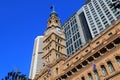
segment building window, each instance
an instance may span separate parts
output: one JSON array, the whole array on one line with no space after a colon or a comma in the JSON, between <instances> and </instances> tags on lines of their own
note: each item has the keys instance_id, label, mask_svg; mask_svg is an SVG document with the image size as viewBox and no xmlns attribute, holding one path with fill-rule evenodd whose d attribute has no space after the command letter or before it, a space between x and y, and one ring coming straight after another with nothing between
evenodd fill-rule
<instances>
[{"instance_id":1,"label":"building window","mask_svg":"<svg viewBox=\"0 0 120 80\"><path fill-rule=\"evenodd\" d=\"M58 46L58 53L60 50L60 46Z\"/></svg>"},{"instance_id":2,"label":"building window","mask_svg":"<svg viewBox=\"0 0 120 80\"><path fill-rule=\"evenodd\" d=\"M99 76L97 70L94 71L95 80L99 80Z\"/></svg>"},{"instance_id":3,"label":"building window","mask_svg":"<svg viewBox=\"0 0 120 80\"><path fill-rule=\"evenodd\" d=\"M47 58L48 63L49 62L50 62L49 56L50 57L49 55Z\"/></svg>"},{"instance_id":4,"label":"building window","mask_svg":"<svg viewBox=\"0 0 120 80\"><path fill-rule=\"evenodd\" d=\"M108 67L110 71L111 72L115 71L115 70L112 63L109 61L107 62L108 66Z\"/></svg>"},{"instance_id":5,"label":"building window","mask_svg":"<svg viewBox=\"0 0 120 80\"><path fill-rule=\"evenodd\" d=\"M56 59L58 59L58 54L60 53L56 53Z\"/></svg>"},{"instance_id":6,"label":"building window","mask_svg":"<svg viewBox=\"0 0 120 80\"><path fill-rule=\"evenodd\" d=\"M58 74L58 68L56 68L56 74Z\"/></svg>"},{"instance_id":7,"label":"building window","mask_svg":"<svg viewBox=\"0 0 120 80\"><path fill-rule=\"evenodd\" d=\"M116 56L115 58L119 67L120 67L120 56Z\"/></svg>"},{"instance_id":8,"label":"building window","mask_svg":"<svg viewBox=\"0 0 120 80\"><path fill-rule=\"evenodd\" d=\"M66 65L69 66L69 63Z\"/></svg>"},{"instance_id":9,"label":"building window","mask_svg":"<svg viewBox=\"0 0 120 80\"><path fill-rule=\"evenodd\" d=\"M111 32L107 35L112 36L112 32Z\"/></svg>"},{"instance_id":10,"label":"building window","mask_svg":"<svg viewBox=\"0 0 120 80\"><path fill-rule=\"evenodd\" d=\"M49 22L51 25L51 20Z\"/></svg>"},{"instance_id":11,"label":"building window","mask_svg":"<svg viewBox=\"0 0 120 80\"><path fill-rule=\"evenodd\" d=\"M58 20L56 20L56 23L58 23Z\"/></svg>"},{"instance_id":12,"label":"building window","mask_svg":"<svg viewBox=\"0 0 120 80\"><path fill-rule=\"evenodd\" d=\"M81 80L85 80L85 77L81 77Z\"/></svg>"},{"instance_id":13,"label":"building window","mask_svg":"<svg viewBox=\"0 0 120 80\"><path fill-rule=\"evenodd\" d=\"M102 72L105 77L107 74L108 74L106 69L104 65L101 65Z\"/></svg>"},{"instance_id":14,"label":"building window","mask_svg":"<svg viewBox=\"0 0 120 80\"><path fill-rule=\"evenodd\" d=\"M84 51L87 53L88 51L89 50Z\"/></svg>"},{"instance_id":15,"label":"building window","mask_svg":"<svg viewBox=\"0 0 120 80\"><path fill-rule=\"evenodd\" d=\"M93 80L91 73L88 73L88 78L89 80Z\"/></svg>"},{"instance_id":16,"label":"building window","mask_svg":"<svg viewBox=\"0 0 120 80\"><path fill-rule=\"evenodd\" d=\"M100 44L99 40L97 43L96 41L96 45L99 45Z\"/></svg>"},{"instance_id":17,"label":"building window","mask_svg":"<svg viewBox=\"0 0 120 80\"><path fill-rule=\"evenodd\" d=\"M57 42L59 43L60 41L59 37Z\"/></svg>"}]
</instances>

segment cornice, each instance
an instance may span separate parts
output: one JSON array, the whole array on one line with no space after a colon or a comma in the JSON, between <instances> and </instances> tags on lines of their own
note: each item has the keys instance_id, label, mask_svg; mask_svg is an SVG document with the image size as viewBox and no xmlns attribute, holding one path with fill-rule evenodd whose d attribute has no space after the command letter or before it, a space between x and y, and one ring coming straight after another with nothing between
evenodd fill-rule
<instances>
[{"instance_id":1,"label":"cornice","mask_svg":"<svg viewBox=\"0 0 120 80\"><path fill-rule=\"evenodd\" d=\"M42 58L44 58L50 54L52 50L54 50L60 54L64 55L65 57L66 55L62 53L57 51L56 49L52 48L47 54L46 52L46 56L45 54Z\"/></svg>"},{"instance_id":2,"label":"cornice","mask_svg":"<svg viewBox=\"0 0 120 80\"><path fill-rule=\"evenodd\" d=\"M66 39L62 37L54 32L53 32L45 39L44 39L43 43L49 38L50 38L52 34L53 34L60 37L60 38L64 40ZM63 35L62 33L61 35Z\"/></svg>"},{"instance_id":3,"label":"cornice","mask_svg":"<svg viewBox=\"0 0 120 80\"><path fill-rule=\"evenodd\" d=\"M57 43L57 44L61 45L61 46L66 48L66 46L61 44L61 43L56 42L58 41L52 40L49 42L49 44L48 43L45 47L44 45L43 51L50 43L51 44L53 42Z\"/></svg>"}]
</instances>

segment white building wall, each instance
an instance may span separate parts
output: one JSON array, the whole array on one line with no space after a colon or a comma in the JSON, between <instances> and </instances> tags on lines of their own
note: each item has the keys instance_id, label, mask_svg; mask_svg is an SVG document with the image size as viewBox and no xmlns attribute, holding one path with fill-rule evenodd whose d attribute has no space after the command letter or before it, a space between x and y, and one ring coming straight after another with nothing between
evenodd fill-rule
<instances>
[{"instance_id":1,"label":"white building wall","mask_svg":"<svg viewBox=\"0 0 120 80\"><path fill-rule=\"evenodd\" d=\"M39 73L40 71L41 66L42 67L43 62L42 58L43 54L43 38L45 37L41 36L37 36L37 37L34 42L34 47L33 52L31 65L29 77L30 79L34 79L35 75Z\"/></svg>"}]
</instances>

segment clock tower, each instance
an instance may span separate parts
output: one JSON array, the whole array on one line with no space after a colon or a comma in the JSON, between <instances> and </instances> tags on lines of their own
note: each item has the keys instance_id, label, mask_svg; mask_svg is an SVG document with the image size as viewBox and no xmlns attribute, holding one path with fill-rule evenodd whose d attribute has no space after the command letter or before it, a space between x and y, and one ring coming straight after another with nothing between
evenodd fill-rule
<instances>
[{"instance_id":1,"label":"clock tower","mask_svg":"<svg viewBox=\"0 0 120 80\"><path fill-rule=\"evenodd\" d=\"M60 19L58 18L58 14L54 11L52 11L50 15L50 17L47 22L48 23L46 31L44 33L44 39L43 43L44 45L44 49L43 47L44 54L43 58L46 63L48 64L52 64L58 60L63 57L65 58L66 56L66 52L65 39L64 32L61 27L60 24Z\"/></svg>"}]
</instances>

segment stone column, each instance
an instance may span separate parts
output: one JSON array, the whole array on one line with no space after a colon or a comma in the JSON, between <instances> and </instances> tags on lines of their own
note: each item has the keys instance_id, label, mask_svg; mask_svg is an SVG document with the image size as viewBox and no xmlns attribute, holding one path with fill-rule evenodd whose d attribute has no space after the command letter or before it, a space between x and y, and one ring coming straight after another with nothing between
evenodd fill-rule
<instances>
[{"instance_id":1,"label":"stone column","mask_svg":"<svg viewBox=\"0 0 120 80\"><path fill-rule=\"evenodd\" d=\"M101 69L101 66L102 64L98 66L97 72L98 70L99 78L100 78L100 80L104 80L104 75L103 76L102 69ZM104 65L104 64L103 65Z\"/></svg>"},{"instance_id":2,"label":"stone column","mask_svg":"<svg viewBox=\"0 0 120 80\"><path fill-rule=\"evenodd\" d=\"M107 62L106 60L104 64L103 64L105 67L107 71L108 75L112 74L111 73L108 66L106 62Z\"/></svg>"},{"instance_id":3,"label":"stone column","mask_svg":"<svg viewBox=\"0 0 120 80\"><path fill-rule=\"evenodd\" d=\"M93 70L92 72L91 70L91 73L93 80L96 80L95 77Z\"/></svg>"}]
</instances>

